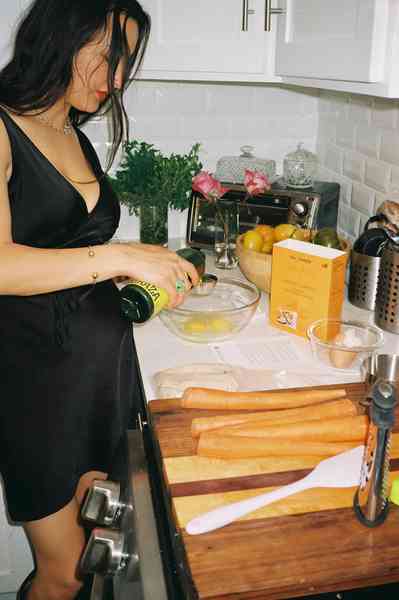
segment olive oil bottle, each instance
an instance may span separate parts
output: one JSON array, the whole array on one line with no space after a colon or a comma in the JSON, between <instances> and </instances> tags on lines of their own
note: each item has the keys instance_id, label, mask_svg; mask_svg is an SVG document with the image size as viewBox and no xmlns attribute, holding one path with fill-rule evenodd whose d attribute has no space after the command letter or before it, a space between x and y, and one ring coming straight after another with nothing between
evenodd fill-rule
<instances>
[{"instance_id":1,"label":"olive oil bottle","mask_svg":"<svg viewBox=\"0 0 399 600\"><path fill-rule=\"evenodd\" d=\"M169 300L167 292L163 289L149 282L134 280L126 284L120 291L122 313L128 319L136 323L143 323L160 312L167 304ZM177 254L194 265L200 277L205 273L205 255L200 250L189 248L184 248L177 251Z\"/></svg>"}]
</instances>

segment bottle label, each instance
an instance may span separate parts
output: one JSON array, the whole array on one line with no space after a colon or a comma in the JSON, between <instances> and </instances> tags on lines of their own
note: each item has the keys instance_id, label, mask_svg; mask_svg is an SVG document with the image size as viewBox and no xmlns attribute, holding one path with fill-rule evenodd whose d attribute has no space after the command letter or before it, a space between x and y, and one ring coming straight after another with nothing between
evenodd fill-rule
<instances>
[{"instance_id":1,"label":"bottle label","mask_svg":"<svg viewBox=\"0 0 399 600\"><path fill-rule=\"evenodd\" d=\"M140 281L134 280L134 285L143 289L149 294L153 302L154 306L153 316L159 313L167 304L169 300L169 297L166 291L162 288L160 288L154 284L150 283L146 281Z\"/></svg>"}]
</instances>

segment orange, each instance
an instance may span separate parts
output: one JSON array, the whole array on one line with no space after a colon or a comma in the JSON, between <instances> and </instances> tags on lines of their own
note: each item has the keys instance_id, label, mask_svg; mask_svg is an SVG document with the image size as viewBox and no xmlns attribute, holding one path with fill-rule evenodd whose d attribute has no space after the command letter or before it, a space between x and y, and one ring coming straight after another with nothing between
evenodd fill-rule
<instances>
[{"instance_id":1,"label":"orange","mask_svg":"<svg viewBox=\"0 0 399 600\"><path fill-rule=\"evenodd\" d=\"M243 239L243 248L256 251L260 252L264 242L263 235L254 229L253 230L249 230L244 234Z\"/></svg>"},{"instance_id":2,"label":"orange","mask_svg":"<svg viewBox=\"0 0 399 600\"><path fill-rule=\"evenodd\" d=\"M274 237L276 242L282 241L289 238L293 236L294 232L296 231L296 227L292 224L285 223L278 225L277 225L274 230Z\"/></svg>"},{"instance_id":3,"label":"orange","mask_svg":"<svg viewBox=\"0 0 399 600\"><path fill-rule=\"evenodd\" d=\"M260 224L255 227L255 231L259 231L263 237L265 242L267 242L271 240L274 241L274 227L264 224Z\"/></svg>"}]
</instances>

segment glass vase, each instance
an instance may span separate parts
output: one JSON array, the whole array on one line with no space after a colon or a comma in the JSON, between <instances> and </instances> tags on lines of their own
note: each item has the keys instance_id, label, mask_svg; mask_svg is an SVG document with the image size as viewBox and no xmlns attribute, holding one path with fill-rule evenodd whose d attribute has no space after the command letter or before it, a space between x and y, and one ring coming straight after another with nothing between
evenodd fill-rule
<instances>
[{"instance_id":1,"label":"glass vase","mask_svg":"<svg viewBox=\"0 0 399 600\"><path fill-rule=\"evenodd\" d=\"M235 253L236 243L236 239L238 235L239 221L238 204L235 202L225 202L218 200L215 207L215 243L214 247L215 253L215 267L222 269L232 269L237 265L238 259Z\"/></svg>"},{"instance_id":2,"label":"glass vase","mask_svg":"<svg viewBox=\"0 0 399 600\"><path fill-rule=\"evenodd\" d=\"M168 246L168 207L166 206L151 205L143 204L140 208L140 242L144 243L164 246Z\"/></svg>"}]
</instances>

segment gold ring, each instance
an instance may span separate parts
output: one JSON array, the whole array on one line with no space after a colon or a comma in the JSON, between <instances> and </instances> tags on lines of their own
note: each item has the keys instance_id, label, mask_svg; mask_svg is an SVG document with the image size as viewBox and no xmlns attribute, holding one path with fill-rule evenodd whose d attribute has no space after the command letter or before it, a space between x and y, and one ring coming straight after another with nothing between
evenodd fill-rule
<instances>
[{"instance_id":1,"label":"gold ring","mask_svg":"<svg viewBox=\"0 0 399 600\"><path fill-rule=\"evenodd\" d=\"M183 293L186 291L186 287L185 282L184 280L178 279L175 284L176 291L179 293Z\"/></svg>"}]
</instances>

